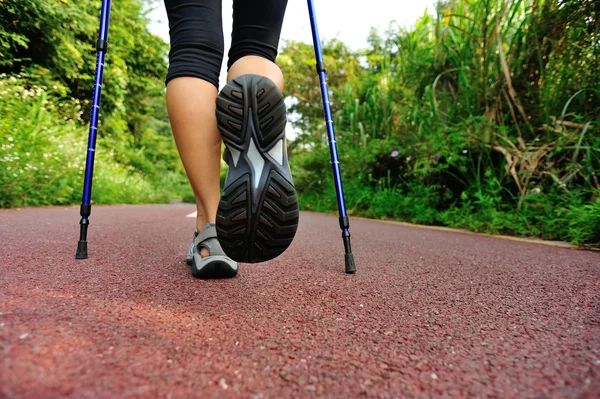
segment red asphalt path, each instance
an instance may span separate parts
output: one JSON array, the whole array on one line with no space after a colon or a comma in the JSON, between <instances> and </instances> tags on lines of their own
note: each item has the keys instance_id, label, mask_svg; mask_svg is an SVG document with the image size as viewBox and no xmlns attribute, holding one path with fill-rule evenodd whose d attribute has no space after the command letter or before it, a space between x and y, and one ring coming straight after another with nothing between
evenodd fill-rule
<instances>
[{"instance_id":1,"label":"red asphalt path","mask_svg":"<svg viewBox=\"0 0 600 399\"><path fill-rule=\"evenodd\" d=\"M351 233L359 273L352 276L343 274L343 249L336 217L302 212L298 234L289 251L274 261L253 265L241 264L239 276L231 280L203 281L194 279L184 259L195 221L184 216L194 210L188 205L93 207L89 237L91 258L81 261L74 260L79 220L77 207L25 209L0 212L0 398L217 397L221 398L352 397L398 398L403 397L560 397L600 398L600 253L352 219Z\"/></svg>"}]
</instances>

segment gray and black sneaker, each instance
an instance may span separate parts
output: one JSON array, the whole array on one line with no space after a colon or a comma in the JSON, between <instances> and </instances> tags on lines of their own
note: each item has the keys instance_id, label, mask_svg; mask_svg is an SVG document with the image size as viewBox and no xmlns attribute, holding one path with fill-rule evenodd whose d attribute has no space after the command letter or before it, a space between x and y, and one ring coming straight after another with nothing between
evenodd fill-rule
<instances>
[{"instance_id":1,"label":"gray and black sneaker","mask_svg":"<svg viewBox=\"0 0 600 399\"><path fill-rule=\"evenodd\" d=\"M207 223L200 233L196 232L194 234L193 242L190 247L186 260L187 264L192 266L192 273L194 277L203 279L224 278L231 278L236 276L238 271L238 267L237 263L228 257L222 249L217 238L215 224ZM205 248L209 251L209 256L203 258L200 254L201 248Z\"/></svg>"},{"instance_id":2,"label":"gray and black sneaker","mask_svg":"<svg viewBox=\"0 0 600 399\"><path fill-rule=\"evenodd\" d=\"M285 251L291 243L296 233L299 217L298 204L289 166L285 141L286 109L282 93L270 79L257 75L243 75L228 83L218 95L216 112L219 130L226 147L224 157L229 169L217 213L216 225L219 240L226 254L238 262L256 263L273 259Z\"/></svg>"}]
</instances>

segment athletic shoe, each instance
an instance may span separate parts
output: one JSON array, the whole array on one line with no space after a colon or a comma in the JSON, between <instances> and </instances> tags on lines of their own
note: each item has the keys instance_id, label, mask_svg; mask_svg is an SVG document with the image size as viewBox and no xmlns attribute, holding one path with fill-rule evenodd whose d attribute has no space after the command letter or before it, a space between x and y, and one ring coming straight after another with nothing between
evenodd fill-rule
<instances>
[{"instance_id":1,"label":"athletic shoe","mask_svg":"<svg viewBox=\"0 0 600 399\"><path fill-rule=\"evenodd\" d=\"M222 278L230 278L236 276L238 271L238 266L236 262L226 256L218 240L215 225L208 222L200 233L196 231L186 259L187 264L192 266L192 273L194 277L203 279ZM200 254L201 248L205 248L209 251L209 256L203 258Z\"/></svg>"},{"instance_id":2,"label":"athletic shoe","mask_svg":"<svg viewBox=\"0 0 600 399\"><path fill-rule=\"evenodd\" d=\"M257 75L243 75L228 83L218 95L216 111L219 129L226 148L224 159L229 166L222 196L218 207L216 223L218 237L225 253L238 262L256 263L273 259L285 251L291 243L297 230L299 215L298 205L288 161L285 139L286 109L282 93L270 79Z\"/></svg>"}]
</instances>

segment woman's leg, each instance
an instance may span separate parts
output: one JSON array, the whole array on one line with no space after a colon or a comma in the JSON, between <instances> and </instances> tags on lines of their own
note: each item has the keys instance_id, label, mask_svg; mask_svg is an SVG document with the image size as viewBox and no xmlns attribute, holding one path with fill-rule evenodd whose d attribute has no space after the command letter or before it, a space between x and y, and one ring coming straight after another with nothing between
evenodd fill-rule
<instances>
[{"instance_id":1,"label":"woman's leg","mask_svg":"<svg viewBox=\"0 0 600 399\"><path fill-rule=\"evenodd\" d=\"M167 86L167 107L172 128L177 147L195 196L197 211L196 227L199 232L207 222L214 223L220 195L220 167L221 139L217 128L215 116L215 101L217 94L217 89L211 84L203 80L192 77L180 77L171 80Z\"/></svg>"},{"instance_id":2,"label":"woman's leg","mask_svg":"<svg viewBox=\"0 0 600 399\"><path fill-rule=\"evenodd\" d=\"M223 55L223 44L221 0L164 0L169 20L171 43L171 50L169 54L169 70L167 80L167 106L174 137L184 166L195 195L198 215L196 225L199 232L208 221L214 223L220 195L219 175L221 141L215 118L215 101L217 94L218 81Z\"/></svg>"},{"instance_id":3,"label":"woman's leg","mask_svg":"<svg viewBox=\"0 0 600 399\"><path fill-rule=\"evenodd\" d=\"M233 0L233 20L232 45L229 53L227 82L245 74L254 74L267 77L275 83L279 89L283 90L284 79L281 71L275 63L281 30L287 4L287 0Z\"/></svg>"}]
</instances>

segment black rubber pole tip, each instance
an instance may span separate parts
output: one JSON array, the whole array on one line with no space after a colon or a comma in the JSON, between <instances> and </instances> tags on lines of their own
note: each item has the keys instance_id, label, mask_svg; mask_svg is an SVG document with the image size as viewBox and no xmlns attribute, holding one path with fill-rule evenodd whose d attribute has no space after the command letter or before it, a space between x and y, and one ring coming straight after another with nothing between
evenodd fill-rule
<instances>
[{"instance_id":1,"label":"black rubber pole tip","mask_svg":"<svg viewBox=\"0 0 600 399\"><path fill-rule=\"evenodd\" d=\"M345 254L345 272L348 274L354 274L356 271L356 266L354 260L353 254L352 253L349 253Z\"/></svg>"},{"instance_id":2,"label":"black rubber pole tip","mask_svg":"<svg viewBox=\"0 0 600 399\"><path fill-rule=\"evenodd\" d=\"M87 245L87 241L81 240L78 243L76 255L75 259L87 259L88 257Z\"/></svg>"}]
</instances>

